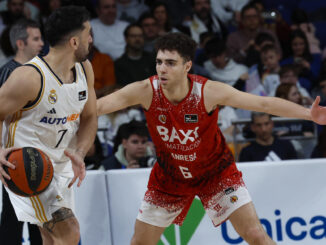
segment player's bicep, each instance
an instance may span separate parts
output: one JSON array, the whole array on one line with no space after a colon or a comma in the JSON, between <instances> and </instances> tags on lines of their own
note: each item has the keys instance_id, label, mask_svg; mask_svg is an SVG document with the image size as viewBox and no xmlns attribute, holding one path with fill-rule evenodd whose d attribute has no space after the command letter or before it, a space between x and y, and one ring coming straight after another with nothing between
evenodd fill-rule
<instances>
[{"instance_id":1,"label":"player's bicep","mask_svg":"<svg viewBox=\"0 0 326 245\"><path fill-rule=\"evenodd\" d=\"M0 119L3 120L6 116L11 114L21 109L30 102L34 101L36 99L41 88L40 75L36 71L32 71L30 67L20 67L13 71L12 73L4 84L0 89Z\"/></svg>"},{"instance_id":2,"label":"player's bicep","mask_svg":"<svg viewBox=\"0 0 326 245\"><path fill-rule=\"evenodd\" d=\"M146 80L132 83L113 93L101 98L97 102L97 114L100 115L109 113L126 108L127 107L139 104L146 109L148 108L151 102L152 96L152 91L150 83L148 79Z\"/></svg>"}]
</instances>

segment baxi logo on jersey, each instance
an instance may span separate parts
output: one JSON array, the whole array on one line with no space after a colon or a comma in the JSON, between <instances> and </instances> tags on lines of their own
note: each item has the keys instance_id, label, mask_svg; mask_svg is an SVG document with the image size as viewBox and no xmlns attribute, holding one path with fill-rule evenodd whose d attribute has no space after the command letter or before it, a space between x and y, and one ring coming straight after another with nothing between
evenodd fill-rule
<instances>
[{"instance_id":1,"label":"baxi logo on jersey","mask_svg":"<svg viewBox=\"0 0 326 245\"><path fill-rule=\"evenodd\" d=\"M50 92L50 95L48 96L48 100L51 104L55 104L57 101L57 95L55 90L53 88Z\"/></svg>"}]
</instances>

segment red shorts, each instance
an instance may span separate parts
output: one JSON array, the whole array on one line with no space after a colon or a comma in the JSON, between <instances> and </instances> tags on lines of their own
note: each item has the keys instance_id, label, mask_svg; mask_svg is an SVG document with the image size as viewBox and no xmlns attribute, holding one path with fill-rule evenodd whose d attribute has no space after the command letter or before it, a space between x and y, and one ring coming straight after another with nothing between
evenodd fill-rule
<instances>
[{"instance_id":1,"label":"red shorts","mask_svg":"<svg viewBox=\"0 0 326 245\"><path fill-rule=\"evenodd\" d=\"M148 189L145 194L144 199L141 205L137 219L149 224L161 227L167 227L172 223L182 225L183 222L195 196L198 196L202 203L204 208L215 226L217 226L227 219L231 213L243 205L251 202L250 196L242 179L242 173L238 171L234 163L217 176L213 176L199 183L195 182L197 185L189 184L185 184L175 183L174 189L171 189L171 179L168 175L165 181L163 178L157 179L157 175L152 173L149 182ZM170 189L166 189L167 185Z\"/></svg>"}]
</instances>

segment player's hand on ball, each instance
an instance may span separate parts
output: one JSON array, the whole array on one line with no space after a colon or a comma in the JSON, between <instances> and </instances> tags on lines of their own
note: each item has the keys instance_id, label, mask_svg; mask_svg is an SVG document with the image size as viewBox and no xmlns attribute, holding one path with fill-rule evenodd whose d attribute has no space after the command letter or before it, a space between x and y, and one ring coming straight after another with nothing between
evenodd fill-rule
<instances>
[{"instance_id":1,"label":"player's hand on ball","mask_svg":"<svg viewBox=\"0 0 326 245\"><path fill-rule=\"evenodd\" d=\"M79 180L77 186L78 187L80 187L81 184L86 175L86 170L84 161L82 156L76 152L73 153L69 151L65 150L65 155L71 159L72 163L72 167L74 174L74 176L68 187L69 188L74 184L78 177Z\"/></svg>"},{"instance_id":2,"label":"player's hand on ball","mask_svg":"<svg viewBox=\"0 0 326 245\"><path fill-rule=\"evenodd\" d=\"M5 178L9 180L10 180L10 176L7 174L3 168L3 164L4 165L10 168L15 169L15 165L6 160L7 155L13 151L17 149L18 148L10 147L12 148L3 149L1 146L0 149L0 179L3 184L7 187L8 187L7 183L5 182Z\"/></svg>"}]
</instances>

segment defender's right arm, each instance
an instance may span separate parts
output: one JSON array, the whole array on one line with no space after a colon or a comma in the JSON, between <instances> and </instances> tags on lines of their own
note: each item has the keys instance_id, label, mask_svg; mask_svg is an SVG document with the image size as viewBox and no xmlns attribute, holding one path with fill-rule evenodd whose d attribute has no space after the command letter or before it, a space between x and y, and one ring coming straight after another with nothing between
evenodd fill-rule
<instances>
[{"instance_id":1,"label":"defender's right arm","mask_svg":"<svg viewBox=\"0 0 326 245\"><path fill-rule=\"evenodd\" d=\"M140 105L147 110L150 106L152 100L153 94L152 88L149 79L141 81L132 83L115 92L101 98L97 100L97 116L117 111L134 105Z\"/></svg>"},{"instance_id":2,"label":"defender's right arm","mask_svg":"<svg viewBox=\"0 0 326 245\"><path fill-rule=\"evenodd\" d=\"M11 74L8 79L3 85L0 89L0 135L2 135L2 128L3 122L7 116L11 115L17 111L23 108L28 102L32 102L36 99L41 88L41 78L34 68L26 66L22 66L15 69ZM5 186L7 186L4 177L10 180L10 178L3 169L2 165L5 165L14 169L14 165L10 163L6 160L6 156L15 148L4 149L0 140L0 179Z\"/></svg>"}]
</instances>

